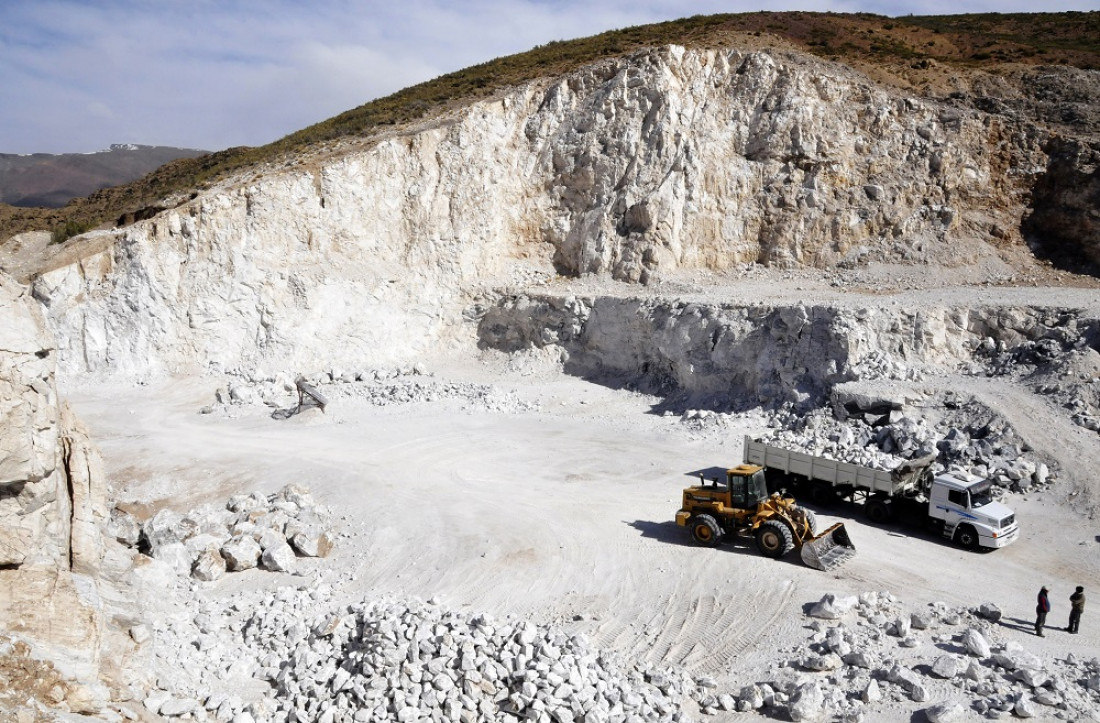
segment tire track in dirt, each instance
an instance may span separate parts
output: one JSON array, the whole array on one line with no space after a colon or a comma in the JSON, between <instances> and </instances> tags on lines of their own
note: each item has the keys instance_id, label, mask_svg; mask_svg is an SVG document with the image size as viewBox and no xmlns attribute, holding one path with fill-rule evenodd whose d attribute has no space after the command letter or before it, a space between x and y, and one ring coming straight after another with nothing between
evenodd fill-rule
<instances>
[{"instance_id":1,"label":"tire track in dirt","mask_svg":"<svg viewBox=\"0 0 1100 723\"><path fill-rule=\"evenodd\" d=\"M648 617L629 620L618 617L604 621L591 636L599 647L609 648L654 665L676 665L693 674L717 674L723 672L731 661L757 645L763 639L777 634L785 636L802 623L788 612L795 586L791 581L784 581L778 585L758 586L750 592L693 595L674 593L664 598Z\"/></svg>"}]
</instances>

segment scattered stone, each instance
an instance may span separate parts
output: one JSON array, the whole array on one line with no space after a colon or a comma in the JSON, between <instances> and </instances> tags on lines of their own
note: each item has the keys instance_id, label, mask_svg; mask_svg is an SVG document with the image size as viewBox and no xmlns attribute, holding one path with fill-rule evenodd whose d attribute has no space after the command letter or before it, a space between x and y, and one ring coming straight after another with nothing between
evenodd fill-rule
<instances>
[{"instance_id":1,"label":"scattered stone","mask_svg":"<svg viewBox=\"0 0 1100 723\"><path fill-rule=\"evenodd\" d=\"M310 530L297 533L290 540L293 547L299 554L308 557L326 557L332 549L332 543L327 533L319 530Z\"/></svg>"},{"instance_id":2,"label":"scattered stone","mask_svg":"<svg viewBox=\"0 0 1100 723\"><path fill-rule=\"evenodd\" d=\"M832 594L826 594L822 599L811 608L809 615L816 618L827 619L838 619L842 617L846 614L858 603L858 599L853 597L839 598Z\"/></svg>"},{"instance_id":3,"label":"scattered stone","mask_svg":"<svg viewBox=\"0 0 1100 723\"><path fill-rule=\"evenodd\" d=\"M260 546L252 536L246 535L237 535L228 542L221 548L220 553L226 561L227 570L233 572L250 569L257 566L262 551Z\"/></svg>"},{"instance_id":4,"label":"scattered stone","mask_svg":"<svg viewBox=\"0 0 1100 723\"><path fill-rule=\"evenodd\" d=\"M1022 696L1016 701L1013 712L1016 716L1022 718L1030 718L1035 717L1037 711L1033 702L1028 696Z\"/></svg>"},{"instance_id":5,"label":"scattered stone","mask_svg":"<svg viewBox=\"0 0 1100 723\"><path fill-rule=\"evenodd\" d=\"M994 623L998 622L1002 618L1002 613L998 606L992 603L982 603L979 609L979 614L981 617Z\"/></svg>"},{"instance_id":6,"label":"scattered stone","mask_svg":"<svg viewBox=\"0 0 1100 723\"><path fill-rule=\"evenodd\" d=\"M169 692L161 690L153 690L146 695L143 702L145 708L154 714L159 714L161 708L163 704L173 697Z\"/></svg>"},{"instance_id":7,"label":"scattered stone","mask_svg":"<svg viewBox=\"0 0 1100 723\"><path fill-rule=\"evenodd\" d=\"M970 628L963 633L962 643L969 654L980 658L985 658L990 656L991 650L989 644L981 633L977 629Z\"/></svg>"},{"instance_id":8,"label":"scattered stone","mask_svg":"<svg viewBox=\"0 0 1100 723\"><path fill-rule=\"evenodd\" d=\"M111 512L107 527L107 534L128 547L137 547L141 539L142 531L142 526L132 515L115 507Z\"/></svg>"},{"instance_id":9,"label":"scattered stone","mask_svg":"<svg viewBox=\"0 0 1100 723\"><path fill-rule=\"evenodd\" d=\"M221 578L225 574L227 569L226 560L216 546L211 546L201 551L193 565L191 574L195 578L202 581L213 581Z\"/></svg>"},{"instance_id":10,"label":"scattered stone","mask_svg":"<svg viewBox=\"0 0 1100 723\"><path fill-rule=\"evenodd\" d=\"M806 683L798 687L795 693L791 697L788 710L789 717L796 723L803 722L813 722L822 720L824 716L824 695L817 683Z\"/></svg>"},{"instance_id":11,"label":"scattered stone","mask_svg":"<svg viewBox=\"0 0 1100 723\"><path fill-rule=\"evenodd\" d=\"M887 675L888 680L899 685L907 691L911 692L920 682L918 674L914 671L906 667L899 665L894 665Z\"/></svg>"},{"instance_id":12,"label":"scattered stone","mask_svg":"<svg viewBox=\"0 0 1100 723\"><path fill-rule=\"evenodd\" d=\"M882 694L878 683L875 679L871 679L864 688L861 694L862 700L866 703L874 703L880 701L882 698Z\"/></svg>"},{"instance_id":13,"label":"scattered stone","mask_svg":"<svg viewBox=\"0 0 1100 723\"><path fill-rule=\"evenodd\" d=\"M953 679L959 674L962 663L960 659L952 655L945 655L937 658L932 666L932 673L939 677L947 679Z\"/></svg>"},{"instance_id":14,"label":"scattered stone","mask_svg":"<svg viewBox=\"0 0 1100 723\"><path fill-rule=\"evenodd\" d=\"M148 626L144 624L138 624L133 626L129 629L129 633L134 642L140 645L150 639L151 633Z\"/></svg>"},{"instance_id":15,"label":"scattered stone","mask_svg":"<svg viewBox=\"0 0 1100 723\"><path fill-rule=\"evenodd\" d=\"M916 702L925 702L930 699L929 692L922 682L916 682L910 690L910 699Z\"/></svg>"},{"instance_id":16,"label":"scattered stone","mask_svg":"<svg viewBox=\"0 0 1100 723\"><path fill-rule=\"evenodd\" d=\"M803 668L813 671L831 671L839 668L844 664L839 656L832 653L820 656L808 656L804 658L801 664Z\"/></svg>"},{"instance_id":17,"label":"scattered stone","mask_svg":"<svg viewBox=\"0 0 1100 723\"><path fill-rule=\"evenodd\" d=\"M872 667L872 663L868 654L864 651L856 651L842 657L844 662L848 665L859 668L868 669Z\"/></svg>"},{"instance_id":18,"label":"scattered stone","mask_svg":"<svg viewBox=\"0 0 1100 723\"><path fill-rule=\"evenodd\" d=\"M264 568L277 572L293 572L296 568L296 558L293 549L284 541L283 541L264 550L261 556L261 562Z\"/></svg>"},{"instance_id":19,"label":"scattered stone","mask_svg":"<svg viewBox=\"0 0 1100 723\"><path fill-rule=\"evenodd\" d=\"M199 708L197 701L189 698L178 698L170 697L160 705L159 714L168 717L178 717L186 715Z\"/></svg>"},{"instance_id":20,"label":"scattered stone","mask_svg":"<svg viewBox=\"0 0 1100 723\"><path fill-rule=\"evenodd\" d=\"M191 572L193 557L183 542L172 542L158 546L153 556L158 560L165 563L179 576L189 576Z\"/></svg>"},{"instance_id":21,"label":"scattered stone","mask_svg":"<svg viewBox=\"0 0 1100 723\"><path fill-rule=\"evenodd\" d=\"M966 715L966 709L959 703L955 701L951 701L931 706L924 711L929 723L956 723L965 719Z\"/></svg>"},{"instance_id":22,"label":"scattered stone","mask_svg":"<svg viewBox=\"0 0 1100 723\"><path fill-rule=\"evenodd\" d=\"M1021 682L1033 689L1046 685L1050 680L1050 676L1043 671L1033 668L1022 668L1017 670L1013 676L1013 679Z\"/></svg>"},{"instance_id":23,"label":"scattered stone","mask_svg":"<svg viewBox=\"0 0 1100 723\"><path fill-rule=\"evenodd\" d=\"M910 617L910 624L913 630L926 630L930 628L932 623L932 617L929 613L921 611L912 613Z\"/></svg>"}]
</instances>

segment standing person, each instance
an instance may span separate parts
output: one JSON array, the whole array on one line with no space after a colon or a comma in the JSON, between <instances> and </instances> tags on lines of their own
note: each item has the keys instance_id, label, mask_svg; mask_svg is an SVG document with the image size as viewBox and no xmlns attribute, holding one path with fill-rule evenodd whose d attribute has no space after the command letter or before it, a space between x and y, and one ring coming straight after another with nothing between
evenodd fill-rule
<instances>
[{"instance_id":1,"label":"standing person","mask_svg":"<svg viewBox=\"0 0 1100 723\"><path fill-rule=\"evenodd\" d=\"M1044 636L1043 629L1047 615L1051 608L1048 596L1048 589L1045 585L1040 588L1037 598L1035 632L1040 637Z\"/></svg>"},{"instance_id":2,"label":"standing person","mask_svg":"<svg viewBox=\"0 0 1100 723\"><path fill-rule=\"evenodd\" d=\"M1084 590L1083 586L1077 586L1075 592L1070 596L1071 608L1067 631L1074 634L1078 633L1080 618L1084 609L1085 601Z\"/></svg>"}]
</instances>

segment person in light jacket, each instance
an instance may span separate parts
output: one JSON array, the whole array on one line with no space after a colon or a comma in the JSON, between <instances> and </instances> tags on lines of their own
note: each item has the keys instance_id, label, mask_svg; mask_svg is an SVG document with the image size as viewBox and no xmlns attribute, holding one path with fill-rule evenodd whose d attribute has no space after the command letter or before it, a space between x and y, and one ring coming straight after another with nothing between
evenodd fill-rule
<instances>
[{"instance_id":1,"label":"person in light jacket","mask_svg":"<svg viewBox=\"0 0 1100 723\"><path fill-rule=\"evenodd\" d=\"M1083 586L1077 586L1075 591L1070 597L1071 607L1067 631L1074 634L1078 633L1080 618L1084 609L1085 601L1084 589Z\"/></svg>"},{"instance_id":2,"label":"person in light jacket","mask_svg":"<svg viewBox=\"0 0 1100 723\"><path fill-rule=\"evenodd\" d=\"M1045 585L1040 588L1037 598L1035 632L1040 637L1044 636L1043 630L1046 620L1047 614L1051 608L1048 596L1048 589Z\"/></svg>"}]
</instances>

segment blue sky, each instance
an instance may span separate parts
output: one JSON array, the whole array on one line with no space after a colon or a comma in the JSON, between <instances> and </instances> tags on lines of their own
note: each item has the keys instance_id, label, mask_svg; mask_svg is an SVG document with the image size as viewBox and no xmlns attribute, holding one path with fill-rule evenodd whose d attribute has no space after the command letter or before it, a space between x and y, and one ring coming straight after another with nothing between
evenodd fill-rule
<instances>
[{"instance_id":1,"label":"blue sky","mask_svg":"<svg viewBox=\"0 0 1100 723\"><path fill-rule=\"evenodd\" d=\"M260 145L411 84L553 40L571 39L617 28L699 14L795 9L896 15L977 12L1031 12L1038 8L1033 1L935 0L908 3L870 0L835 2L758 2L691 0L299 0L0 0L0 153L89 152L117 143L140 143L217 150L236 145ZM1042 11L1098 9L1098 0L1051 0L1042 4Z\"/></svg>"}]
</instances>

